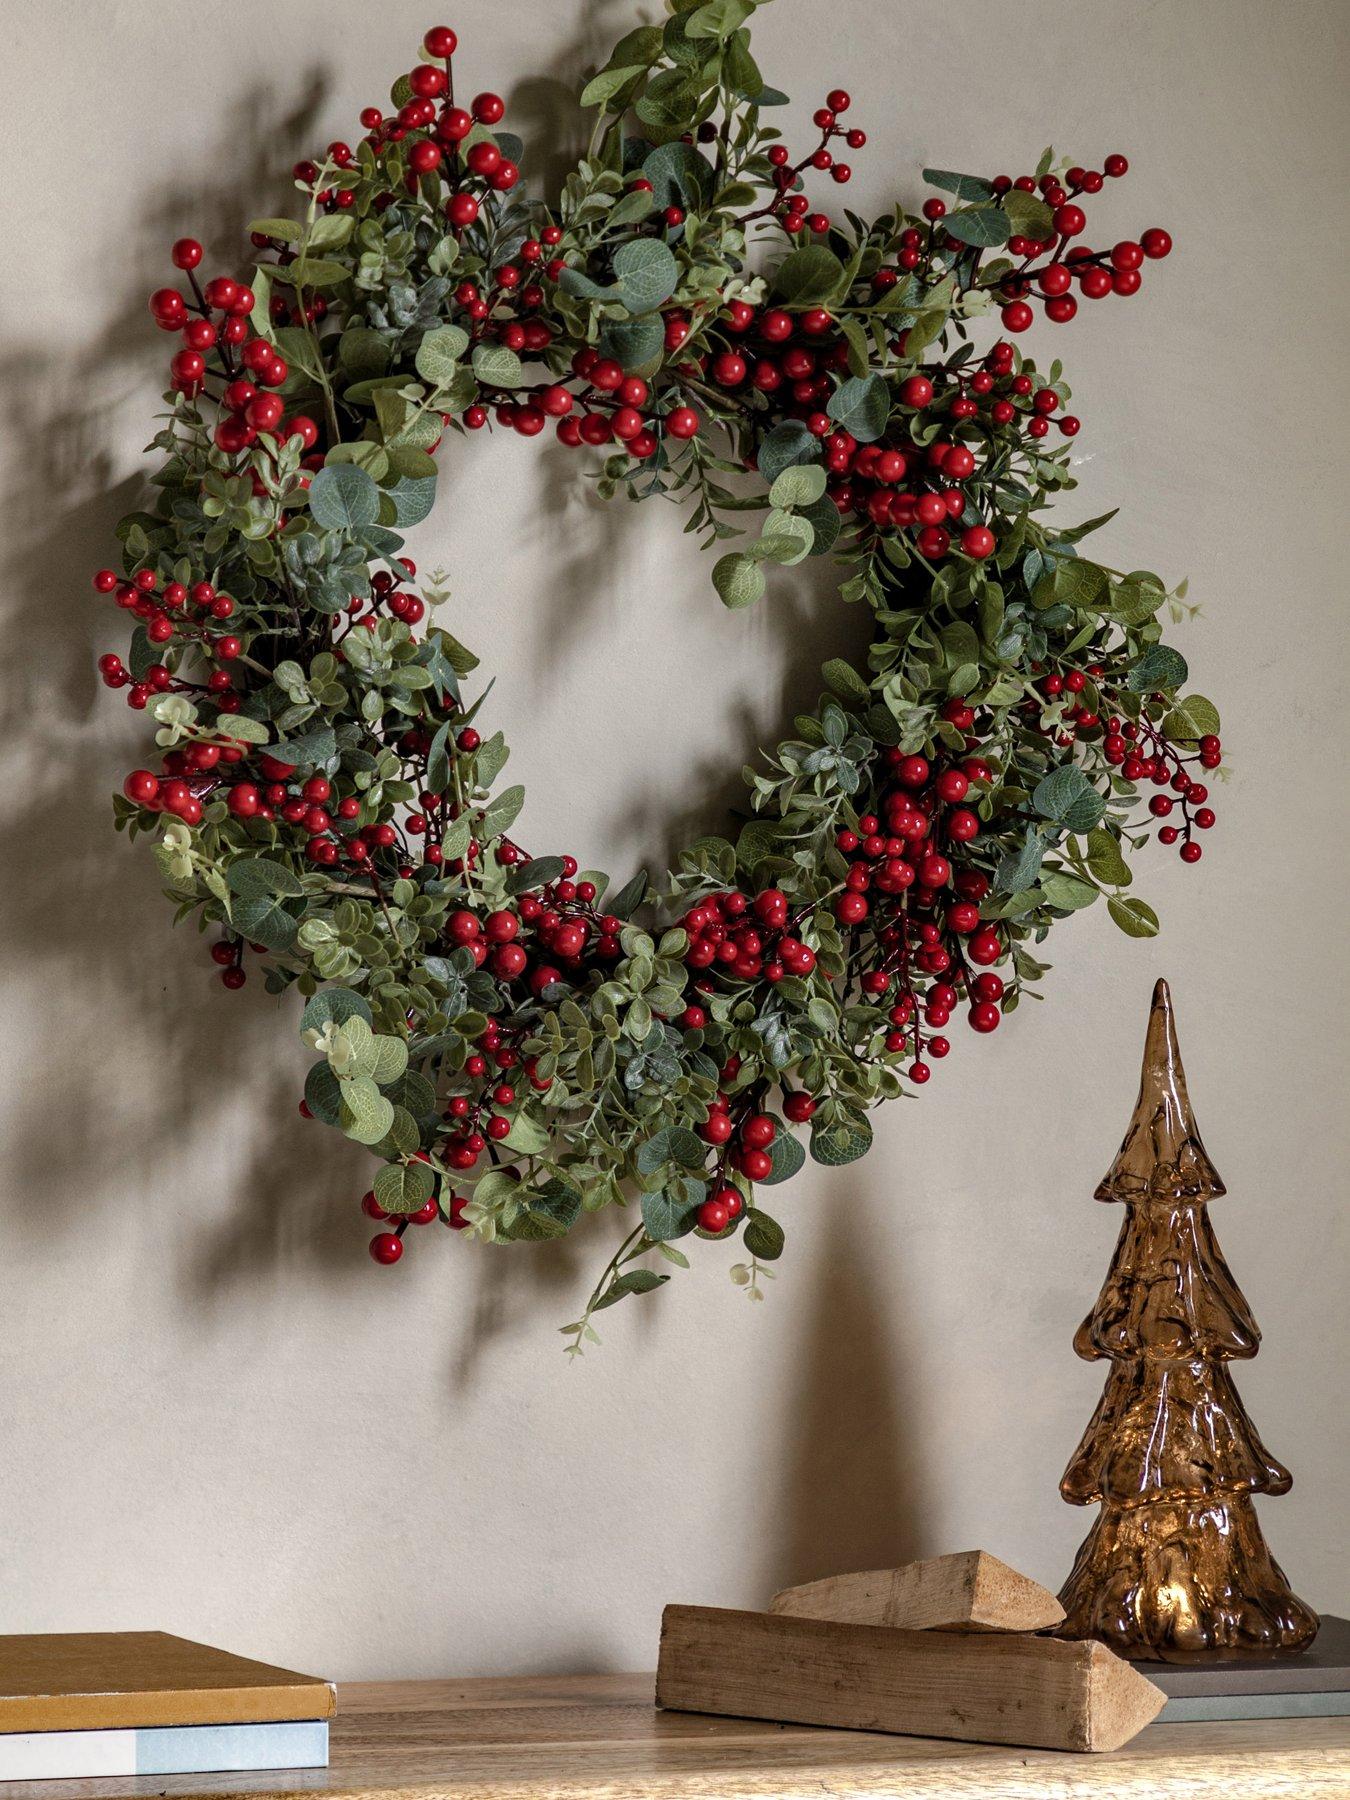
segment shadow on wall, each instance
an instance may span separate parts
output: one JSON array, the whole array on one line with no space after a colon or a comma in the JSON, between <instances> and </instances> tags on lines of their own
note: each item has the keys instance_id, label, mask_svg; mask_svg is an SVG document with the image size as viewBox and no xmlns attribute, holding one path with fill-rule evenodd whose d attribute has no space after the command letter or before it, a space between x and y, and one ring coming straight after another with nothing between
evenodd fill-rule
<instances>
[{"instance_id":1,"label":"shadow on wall","mask_svg":"<svg viewBox=\"0 0 1350 1800\"><path fill-rule=\"evenodd\" d=\"M773 1511L773 1530L762 1535L763 1552L750 1605L764 1605L776 1589L838 1573L900 1565L924 1554L919 1521L934 1514L918 1453L919 1431L908 1383L896 1360L894 1318L901 1272L890 1240L904 1205L893 1191L879 1192L878 1177L864 1163L835 1175L823 1204L826 1215L811 1268L798 1276L815 1284L814 1300L795 1355L798 1388L779 1431L785 1442L783 1487Z\"/></svg>"},{"instance_id":2,"label":"shadow on wall","mask_svg":"<svg viewBox=\"0 0 1350 1800\"><path fill-rule=\"evenodd\" d=\"M335 1234L330 1196L353 1188L351 1160L337 1141L317 1149L294 1117L302 1054L254 989L237 998L219 988L201 942L171 929L146 844L131 849L111 831L109 797L121 771L144 759L150 732L140 714L109 730L119 698L101 688L93 666L100 650L124 646L123 617L90 592L91 572L115 559L115 520L147 496L139 476L113 486L113 438L126 397L148 422L152 382L174 346L151 326L143 295L156 276L168 280L167 246L188 230L225 258L245 242L246 208L277 186L278 171L312 139L328 87L323 71L313 69L296 83L296 104L270 87L253 90L219 134L217 186L171 183L129 197L107 288L135 288L122 310L82 352L37 338L0 359L7 434L25 447L12 471L13 520L3 549L8 596L0 652L0 735L8 771L4 817L11 869L0 955L25 1039L26 1077L4 1153L8 1213L48 1243L82 1232L100 1195L99 1171L135 1169L147 1190L146 1206L206 1204L225 1182L250 1198L213 1240L207 1227L184 1283L198 1297L280 1262L347 1260ZM200 1169L196 1192L166 1196L164 1180L183 1179L194 1140L238 1132L238 1159L215 1156Z\"/></svg>"}]
</instances>

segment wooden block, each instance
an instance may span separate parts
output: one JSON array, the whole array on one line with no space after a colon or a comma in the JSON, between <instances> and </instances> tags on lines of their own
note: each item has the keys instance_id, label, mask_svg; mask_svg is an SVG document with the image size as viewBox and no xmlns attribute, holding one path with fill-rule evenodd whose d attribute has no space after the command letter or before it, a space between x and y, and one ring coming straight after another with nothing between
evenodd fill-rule
<instances>
[{"instance_id":1,"label":"wooden block","mask_svg":"<svg viewBox=\"0 0 1350 1800\"><path fill-rule=\"evenodd\" d=\"M670 1605L664 1611L656 1693L658 1707L748 1718L1063 1750L1100 1751L1118 1749L1156 1716L1166 1700L1162 1691L1099 1643L1020 1635L917 1632L736 1610Z\"/></svg>"},{"instance_id":2,"label":"wooden block","mask_svg":"<svg viewBox=\"0 0 1350 1800\"><path fill-rule=\"evenodd\" d=\"M329 1718L337 1707L332 1683L241 1657L162 1632L107 1632L0 1636L0 1733L272 1722Z\"/></svg>"},{"instance_id":3,"label":"wooden block","mask_svg":"<svg viewBox=\"0 0 1350 1800\"><path fill-rule=\"evenodd\" d=\"M985 1551L952 1554L895 1568L839 1575L782 1590L772 1598L770 1610L777 1614L905 1629L1033 1631L1054 1627L1064 1619L1064 1611L1055 1595Z\"/></svg>"}]
</instances>

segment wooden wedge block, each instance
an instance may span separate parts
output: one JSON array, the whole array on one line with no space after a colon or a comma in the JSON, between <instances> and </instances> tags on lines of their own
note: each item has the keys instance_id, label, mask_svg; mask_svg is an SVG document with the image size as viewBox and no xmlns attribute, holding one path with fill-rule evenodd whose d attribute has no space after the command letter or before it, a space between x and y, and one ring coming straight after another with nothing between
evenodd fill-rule
<instances>
[{"instance_id":1,"label":"wooden wedge block","mask_svg":"<svg viewBox=\"0 0 1350 1800\"><path fill-rule=\"evenodd\" d=\"M1119 1748L1155 1717L1166 1701L1162 1691L1100 1643L1007 1634L917 1632L747 1611L671 1605L664 1611L655 1703L661 1708L787 1722L1073 1751L1107 1751Z\"/></svg>"},{"instance_id":2,"label":"wooden wedge block","mask_svg":"<svg viewBox=\"0 0 1350 1800\"><path fill-rule=\"evenodd\" d=\"M1064 1610L1054 1594L988 1553L978 1550L947 1555L894 1568L840 1575L785 1589L774 1595L769 1609L776 1614L913 1630L1036 1631L1056 1626L1064 1619Z\"/></svg>"}]
</instances>

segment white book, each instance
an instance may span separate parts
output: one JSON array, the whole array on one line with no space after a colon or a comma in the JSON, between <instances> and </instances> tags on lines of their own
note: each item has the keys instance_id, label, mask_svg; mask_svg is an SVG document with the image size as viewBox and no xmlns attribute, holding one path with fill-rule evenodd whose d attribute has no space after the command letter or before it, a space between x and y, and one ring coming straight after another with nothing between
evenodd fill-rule
<instances>
[{"instance_id":1,"label":"white book","mask_svg":"<svg viewBox=\"0 0 1350 1800\"><path fill-rule=\"evenodd\" d=\"M215 1725L0 1733L0 1782L132 1775L147 1776L231 1771L322 1768L328 1765L328 1721L317 1720Z\"/></svg>"}]
</instances>

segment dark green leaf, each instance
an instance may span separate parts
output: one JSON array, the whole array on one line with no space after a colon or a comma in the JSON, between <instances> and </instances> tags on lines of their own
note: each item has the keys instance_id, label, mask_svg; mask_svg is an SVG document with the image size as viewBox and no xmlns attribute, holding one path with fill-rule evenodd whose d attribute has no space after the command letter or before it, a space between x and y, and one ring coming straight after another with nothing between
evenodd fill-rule
<instances>
[{"instance_id":1,"label":"dark green leaf","mask_svg":"<svg viewBox=\"0 0 1350 1800\"><path fill-rule=\"evenodd\" d=\"M922 172L924 181L929 185L954 194L961 202L975 202L993 199L996 191L990 182L984 178L938 169L925 168Z\"/></svg>"},{"instance_id":2,"label":"dark green leaf","mask_svg":"<svg viewBox=\"0 0 1350 1800\"><path fill-rule=\"evenodd\" d=\"M675 1183L668 1188L642 1194L641 1199L641 1212L646 1236L655 1243L672 1241L692 1231L697 1221L697 1200L691 1201L688 1190L681 1184ZM702 1184L697 1184L702 1195Z\"/></svg>"},{"instance_id":3,"label":"dark green leaf","mask_svg":"<svg viewBox=\"0 0 1350 1800\"><path fill-rule=\"evenodd\" d=\"M1129 669L1126 680L1127 689L1132 693L1143 694L1155 691L1174 691L1183 685L1188 676L1188 667L1184 657L1170 646L1158 644L1149 648Z\"/></svg>"},{"instance_id":4,"label":"dark green leaf","mask_svg":"<svg viewBox=\"0 0 1350 1800\"><path fill-rule=\"evenodd\" d=\"M604 1292L591 1310L595 1312L603 1309L630 1295L651 1292L669 1280L670 1276L647 1269L638 1269L617 1277Z\"/></svg>"},{"instance_id":5,"label":"dark green leaf","mask_svg":"<svg viewBox=\"0 0 1350 1800\"><path fill-rule=\"evenodd\" d=\"M780 266L774 279L774 290L788 305L803 308L824 305L835 299L841 290L845 277L844 267L837 257L823 245L814 245L790 252Z\"/></svg>"},{"instance_id":6,"label":"dark green leaf","mask_svg":"<svg viewBox=\"0 0 1350 1800\"><path fill-rule=\"evenodd\" d=\"M778 1222L757 1208L751 1212L745 1228L743 1240L746 1250L759 1261L770 1262L777 1260L782 1254L785 1243L785 1234Z\"/></svg>"},{"instance_id":7,"label":"dark green leaf","mask_svg":"<svg viewBox=\"0 0 1350 1800\"><path fill-rule=\"evenodd\" d=\"M863 1115L847 1115L836 1122L813 1130L810 1141L810 1152L813 1159L826 1166L841 1166L862 1157L871 1146L873 1138L870 1122Z\"/></svg>"},{"instance_id":8,"label":"dark green leaf","mask_svg":"<svg viewBox=\"0 0 1350 1800\"><path fill-rule=\"evenodd\" d=\"M769 1174L761 1179L761 1186L775 1185L791 1178L805 1165L806 1151L798 1138L781 1127L769 1150L772 1166Z\"/></svg>"},{"instance_id":9,"label":"dark green leaf","mask_svg":"<svg viewBox=\"0 0 1350 1800\"><path fill-rule=\"evenodd\" d=\"M771 485L778 475L788 467L817 460L820 454L820 442L801 420L787 420L775 427L760 442L757 454L757 467L762 478Z\"/></svg>"},{"instance_id":10,"label":"dark green leaf","mask_svg":"<svg viewBox=\"0 0 1350 1800\"><path fill-rule=\"evenodd\" d=\"M860 442L873 442L883 434L889 414L890 396L887 384L883 377L874 373L863 378L851 377L842 383L831 398L826 409L829 416Z\"/></svg>"},{"instance_id":11,"label":"dark green leaf","mask_svg":"<svg viewBox=\"0 0 1350 1800\"><path fill-rule=\"evenodd\" d=\"M1011 233L1009 220L1002 210L994 206L970 206L959 208L946 216L942 222L944 229L959 241L980 248L994 247L1006 243Z\"/></svg>"}]
</instances>

